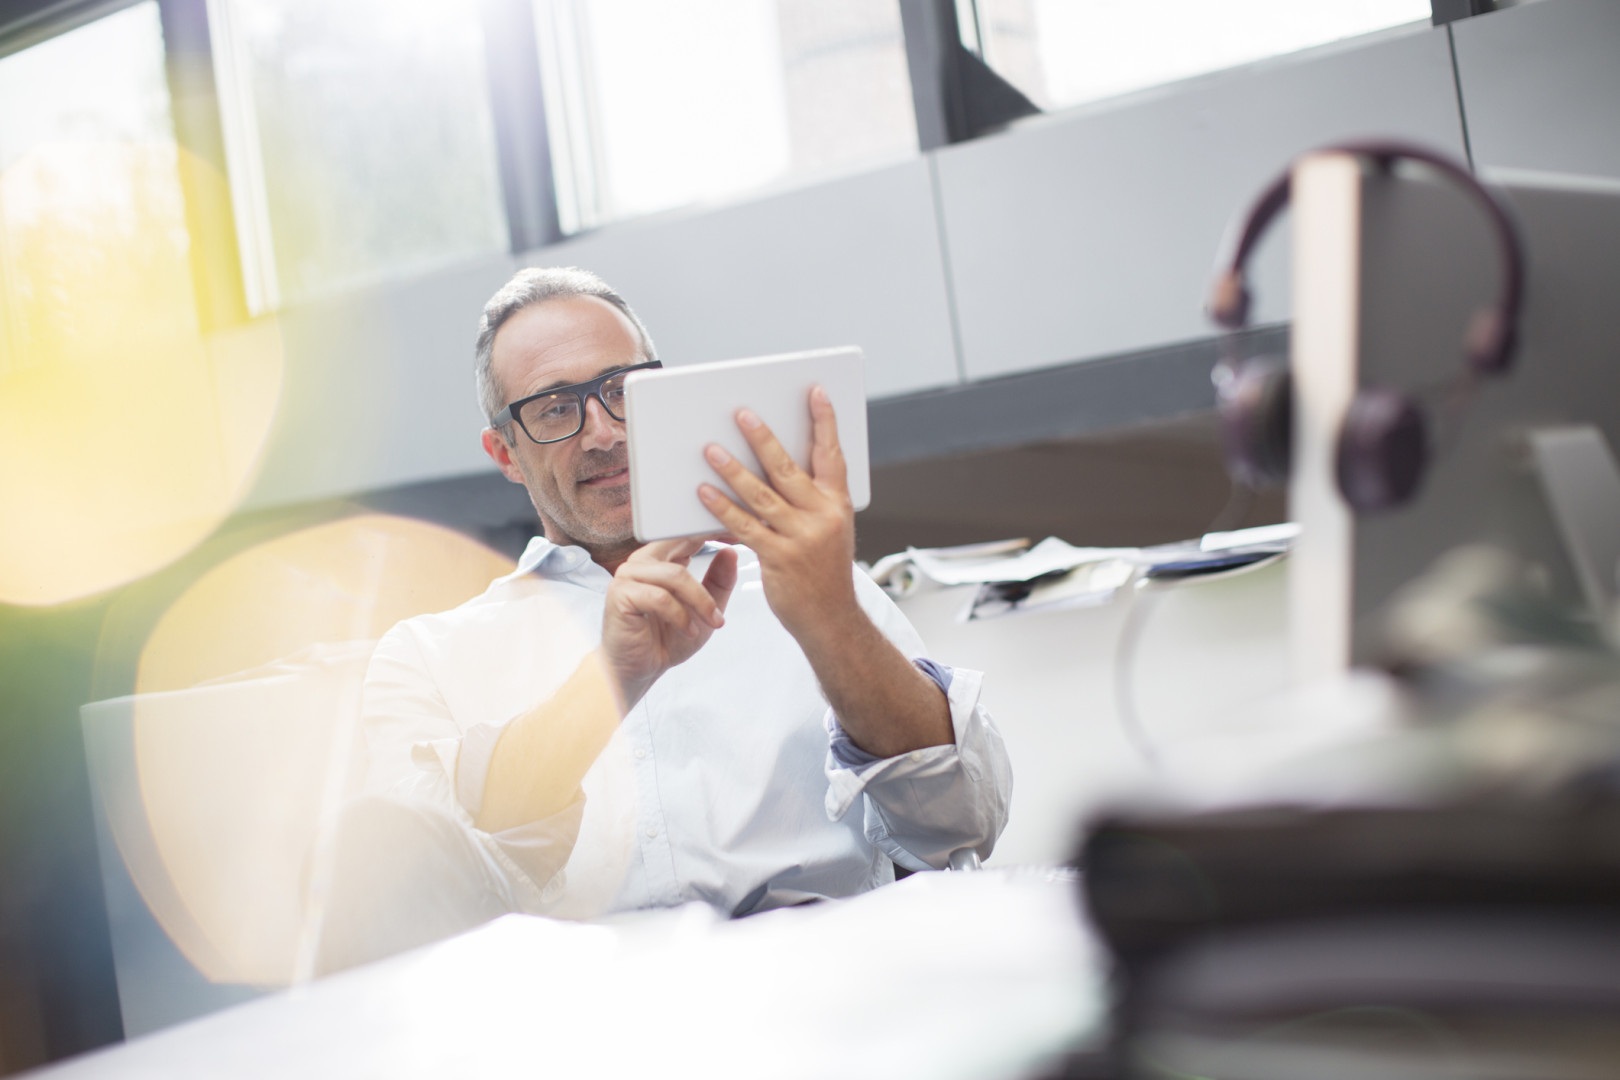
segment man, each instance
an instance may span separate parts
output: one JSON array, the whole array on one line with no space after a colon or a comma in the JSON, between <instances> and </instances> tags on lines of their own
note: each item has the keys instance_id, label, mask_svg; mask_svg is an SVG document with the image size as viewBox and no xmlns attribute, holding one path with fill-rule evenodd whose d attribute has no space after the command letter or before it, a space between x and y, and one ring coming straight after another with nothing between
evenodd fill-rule
<instances>
[{"instance_id":1,"label":"man","mask_svg":"<svg viewBox=\"0 0 1620 1080\"><path fill-rule=\"evenodd\" d=\"M732 915L867 890L893 879L893 867L941 868L957 850L988 855L1006 820L1011 777L1001 739L978 701L980 676L923 660L921 641L886 596L853 566L853 518L832 407L819 388L809 398L815 436L811 472L803 472L756 417L744 410L737 422L770 478L767 485L714 445L706 452L720 484L704 485L699 496L743 548L686 539L638 545L632 533L620 372L656 361L651 337L622 298L591 273L574 269L524 269L485 306L476 352L486 451L507 478L526 487L543 527L512 573L458 610L405 621L381 641L368 672L363 710L374 798L355 804L340 844L338 897L369 893L372 903L335 903L325 930L326 967L340 966L514 910L574 917L702 900Z\"/></svg>"}]
</instances>

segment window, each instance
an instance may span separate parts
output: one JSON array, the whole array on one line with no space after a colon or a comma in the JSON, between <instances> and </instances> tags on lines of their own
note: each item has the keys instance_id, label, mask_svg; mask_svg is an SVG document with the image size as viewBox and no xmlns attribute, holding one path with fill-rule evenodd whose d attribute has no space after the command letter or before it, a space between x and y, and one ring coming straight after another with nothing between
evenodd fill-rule
<instances>
[{"instance_id":1,"label":"window","mask_svg":"<svg viewBox=\"0 0 1620 1080\"><path fill-rule=\"evenodd\" d=\"M1174 0L961 0L963 42L973 49L975 36L982 40L984 60L1044 109L1061 108L1306 48L1396 25L1430 19L1430 0Z\"/></svg>"},{"instance_id":2,"label":"window","mask_svg":"<svg viewBox=\"0 0 1620 1080\"><path fill-rule=\"evenodd\" d=\"M507 236L477 5L439 0L209 0L208 9L250 310L256 314L296 301L505 249Z\"/></svg>"},{"instance_id":3,"label":"window","mask_svg":"<svg viewBox=\"0 0 1620 1080\"><path fill-rule=\"evenodd\" d=\"M80 307L104 286L138 288L147 293L155 317L195 325L185 220L164 69L164 55L156 3L147 1L0 60L0 330L0 376L97 350L83 339L105 328L100 322L80 322Z\"/></svg>"},{"instance_id":4,"label":"window","mask_svg":"<svg viewBox=\"0 0 1620 1080\"><path fill-rule=\"evenodd\" d=\"M678 206L727 198L793 174L826 173L914 153L918 145L897 0L534 0L560 217L565 232Z\"/></svg>"},{"instance_id":5,"label":"window","mask_svg":"<svg viewBox=\"0 0 1620 1080\"><path fill-rule=\"evenodd\" d=\"M199 328L180 150L174 138L158 4L147 0L0 59L0 523L0 603L51 605L124 583L168 563L207 535L235 505L274 411L279 385L279 352L231 350L243 341L205 342Z\"/></svg>"}]
</instances>

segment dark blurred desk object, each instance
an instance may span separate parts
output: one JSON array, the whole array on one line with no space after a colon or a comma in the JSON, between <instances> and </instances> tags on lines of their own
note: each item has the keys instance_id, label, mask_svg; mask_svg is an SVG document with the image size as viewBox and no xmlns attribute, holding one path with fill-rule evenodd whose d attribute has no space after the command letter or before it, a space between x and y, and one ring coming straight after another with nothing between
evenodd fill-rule
<instances>
[{"instance_id":1,"label":"dark blurred desk object","mask_svg":"<svg viewBox=\"0 0 1620 1080\"><path fill-rule=\"evenodd\" d=\"M1088 909L1119 964L1110 1072L1120 1079L1198 1075L1233 1080L1432 1078L1573 1080L1620 1075L1620 765L1620 652L1602 624L1545 596L1527 565L1501 552L1478 548L1455 552L1403 594L1388 614L1381 648L1397 680L1398 722L1288 760L1217 806L1123 810L1095 824L1082 851Z\"/></svg>"},{"instance_id":2,"label":"dark blurred desk object","mask_svg":"<svg viewBox=\"0 0 1620 1080\"><path fill-rule=\"evenodd\" d=\"M52 1080L110 1077L285 1078L584 1076L831 1077L1019 1077L1043 1074L1064 1052L1097 1039L1104 1006L1099 958L1078 917L1072 873L1026 870L923 874L868 895L726 922L699 905L590 925L510 915L459 938L221 1012L37 1073Z\"/></svg>"},{"instance_id":3,"label":"dark blurred desk object","mask_svg":"<svg viewBox=\"0 0 1620 1080\"><path fill-rule=\"evenodd\" d=\"M1306 1076L1347 1080L1392 1076L1572 1080L1620 1074L1620 799L1570 794L1559 798L1489 798L1442 808L1380 808L1317 811L1275 808L1179 817L1124 817L1100 826L1087 843L1087 895L1124 975L1113 1073L1121 1078L1199 1075L1248 1080Z\"/></svg>"}]
</instances>

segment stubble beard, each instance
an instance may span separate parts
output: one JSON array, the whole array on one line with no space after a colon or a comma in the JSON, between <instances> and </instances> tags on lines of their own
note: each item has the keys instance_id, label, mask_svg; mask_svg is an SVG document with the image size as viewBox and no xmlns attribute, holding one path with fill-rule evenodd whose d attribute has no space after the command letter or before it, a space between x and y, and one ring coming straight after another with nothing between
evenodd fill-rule
<instances>
[{"instance_id":1,"label":"stubble beard","mask_svg":"<svg viewBox=\"0 0 1620 1080\"><path fill-rule=\"evenodd\" d=\"M596 555L636 547L632 519L627 510L630 503L629 484L608 488L593 488L580 485L578 480L626 467L627 450L622 444L612 450L585 451L574 479L558 478L558 485L574 484L571 490L547 491L526 469L522 469L531 500L545 528L547 537L555 543L577 545Z\"/></svg>"}]
</instances>

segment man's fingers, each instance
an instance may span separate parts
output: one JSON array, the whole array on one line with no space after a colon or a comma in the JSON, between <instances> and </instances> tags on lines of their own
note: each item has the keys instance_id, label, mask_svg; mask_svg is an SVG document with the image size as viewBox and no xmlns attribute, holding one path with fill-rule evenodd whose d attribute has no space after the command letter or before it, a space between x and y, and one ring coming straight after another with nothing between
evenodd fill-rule
<instances>
[{"instance_id":1,"label":"man's fingers","mask_svg":"<svg viewBox=\"0 0 1620 1080\"><path fill-rule=\"evenodd\" d=\"M727 547L716 553L704 577L702 584L713 600L719 610L723 613L736 584L738 576L738 555L734 549Z\"/></svg>"},{"instance_id":2,"label":"man's fingers","mask_svg":"<svg viewBox=\"0 0 1620 1080\"><path fill-rule=\"evenodd\" d=\"M738 506L714 485L702 484L698 490L699 497L709 511L721 521L738 542L758 550L776 536L770 526Z\"/></svg>"},{"instance_id":3,"label":"man's fingers","mask_svg":"<svg viewBox=\"0 0 1620 1080\"><path fill-rule=\"evenodd\" d=\"M644 616L656 618L677 630L688 638L695 637L698 632L691 609L677 600L668 590L642 582L630 582L622 589L621 594L634 612Z\"/></svg>"},{"instance_id":4,"label":"man's fingers","mask_svg":"<svg viewBox=\"0 0 1620 1080\"><path fill-rule=\"evenodd\" d=\"M706 541L701 537L687 537L652 542L645 545L632 554L631 558L641 557L642 561L649 560L686 565L692 556L698 552Z\"/></svg>"},{"instance_id":5,"label":"man's fingers","mask_svg":"<svg viewBox=\"0 0 1620 1080\"><path fill-rule=\"evenodd\" d=\"M645 561L634 565L628 562L621 568L620 573L627 580L641 583L663 590L703 620L714 626L722 624L721 609L717 607L710 593L690 573L685 563Z\"/></svg>"},{"instance_id":6,"label":"man's fingers","mask_svg":"<svg viewBox=\"0 0 1620 1080\"><path fill-rule=\"evenodd\" d=\"M793 459L774 434L753 411L745 408L738 411L736 418L738 426L759 462L770 485L792 504L802 506L806 497L813 495L813 485L810 477Z\"/></svg>"},{"instance_id":7,"label":"man's fingers","mask_svg":"<svg viewBox=\"0 0 1620 1080\"><path fill-rule=\"evenodd\" d=\"M813 478L818 486L847 496L847 469L838 435L836 415L829 396L823 387L818 385L812 388L810 395L810 408L813 429L811 464Z\"/></svg>"},{"instance_id":8,"label":"man's fingers","mask_svg":"<svg viewBox=\"0 0 1620 1080\"><path fill-rule=\"evenodd\" d=\"M720 446L712 443L705 451L706 460L751 510L773 528L783 532L794 507L779 491L756 476ZM729 525L728 519L721 518L722 523Z\"/></svg>"}]
</instances>

